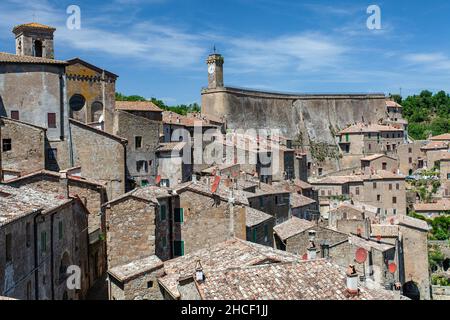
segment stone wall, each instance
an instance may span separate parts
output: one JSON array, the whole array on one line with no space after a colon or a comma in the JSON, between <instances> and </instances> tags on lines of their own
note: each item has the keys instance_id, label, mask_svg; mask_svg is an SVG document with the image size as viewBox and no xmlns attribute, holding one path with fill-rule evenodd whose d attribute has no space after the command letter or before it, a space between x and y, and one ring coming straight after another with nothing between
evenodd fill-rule
<instances>
[{"instance_id":1,"label":"stone wall","mask_svg":"<svg viewBox=\"0 0 450 320\"><path fill-rule=\"evenodd\" d=\"M32 172L44 169L45 167L45 130L41 128L6 118L1 118L0 122L3 122L3 126L0 124L0 136L2 140L11 139L11 151L2 151L1 161L0 165L5 169L19 171L23 175Z\"/></svg>"},{"instance_id":2,"label":"stone wall","mask_svg":"<svg viewBox=\"0 0 450 320\"><path fill-rule=\"evenodd\" d=\"M71 120L70 125L74 163L73 166L81 166L81 176L88 179L96 180L105 185L107 194L109 199L117 198L125 192L125 188L126 178L125 174L126 170L126 140L120 138L106 133Z\"/></svg>"},{"instance_id":3,"label":"stone wall","mask_svg":"<svg viewBox=\"0 0 450 320\"><path fill-rule=\"evenodd\" d=\"M122 283L110 276L110 300L164 300L164 296L157 280L164 275L164 268L160 268L155 270L150 270L150 271L126 281Z\"/></svg>"},{"instance_id":4,"label":"stone wall","mask_svg":"<svg viewBox=\"0 0 450 320\"><path fill-rule=\"evenodd\" d=\"M184 209L184 222L180 224L180 234L174 233L174 239L184 241L185 255L196 251L222 242L232 237L230 222L230 207L228 202L217 199L190 191L186 191L180 194L180 207ZM246 217L245 208L235 204L234 209L233 223L234 235L235 237L246 240Z\"/></svg>"}]
</instances>

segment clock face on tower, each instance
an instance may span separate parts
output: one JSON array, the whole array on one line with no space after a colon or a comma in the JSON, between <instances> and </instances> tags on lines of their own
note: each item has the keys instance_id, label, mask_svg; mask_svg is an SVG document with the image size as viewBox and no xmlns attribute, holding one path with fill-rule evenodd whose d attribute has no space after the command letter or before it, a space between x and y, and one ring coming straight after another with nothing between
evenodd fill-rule
<instances>
[{"instance_id":1,"label":"clock face on tower","mask_svg":"<svg viewBox=\"0 0 450 320\"><path fill-rule=\"evenodd\" d=\"M208 68L208 72L209 74L213 74L215 71L215 64L210 64Z\"/></svg>"}]
</instances>

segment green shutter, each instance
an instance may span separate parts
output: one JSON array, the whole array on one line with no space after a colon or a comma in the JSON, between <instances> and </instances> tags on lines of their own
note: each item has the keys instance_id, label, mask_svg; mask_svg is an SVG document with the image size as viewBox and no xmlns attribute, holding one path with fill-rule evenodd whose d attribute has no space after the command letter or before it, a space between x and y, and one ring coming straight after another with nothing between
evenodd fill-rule
<instances>
[{"instance_id":1,"label":"green shutter","mask_svg":"<svg viewBox=\"0 0 450 320\"><path fill-rule=\"evenodd\" d=\"M174 255L175 257L184 256L184 241L174 241Z\"/></svg>"},{"instance_id":2,"label":"green shutter","mask_svg":"<svg viewBox=\"0 0 450 320\"><path fill-rule=\"evenodd\" d=\"M347 132L346 137L346 142L349 142L350 138L349 140L349 135Z\"/></svg>"},{"instance_id":3,"label":"green shutter","mask_svg":"<svg viewBox=\"0 0 450 320\"><path fill-rule=\"evenodd\" d=\"M42 231L41 234L41 253L46 252L47 235L45 231Z\"/></svg>"},{"instance_id":4,"label":"green shutter","mask_svg":"<svg viewBox=\"0 0 450 320\"><path fill-rule=\"evenodd\" d=\"M184 209L182 208L177 208L176 207L175 212L174 218L175 222L182 223L184 222Z\"/></svg>"},{"instance_id":5,"label":"green shutter","mask_svg":"<svg viewBox=\"0 0 450 320\"><path fill-rule=\"evenodd\" d=\"M253 238L253 242L256 242L257 240L257 228L254 228L253 231L253 236L252 234Z\"/></svg>"},{"instance_id":6,"label":"green shutter","mask_svg":"<svg viewBox=\"0 0 450 320\"><path fill-rule=\"evenodd\" d=\"M162 221L166 220L166 206L164 205L163 204L160 208L160 220Z\"/></svg>"}]
</instances>

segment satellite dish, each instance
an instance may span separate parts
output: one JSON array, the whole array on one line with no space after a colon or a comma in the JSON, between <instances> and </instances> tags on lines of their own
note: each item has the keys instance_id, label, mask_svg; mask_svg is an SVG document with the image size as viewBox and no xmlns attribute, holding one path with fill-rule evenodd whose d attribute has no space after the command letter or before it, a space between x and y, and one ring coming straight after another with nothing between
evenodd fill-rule
<instances>
[{"instance_id":1,"label":"satellite dish","mask_svg":"<svg viewBox=\"0 0 450 320\"><path fill-rule=\"evenodd\" d=\"M397 265L395 263L391 263L388 268L390 273L394 274L397 270Z\"/></svg>"},{"instance_id":2,"label":"satellite dish","mask_svg":"<svg viewBox=\"0 0 450 320\"><path fill-rule=\"evenodd\" d=\"M363 248L358 248L355 254L355 260L360 264L364 263L367 259L367 251Z\"/></svg>"}]
</instances>

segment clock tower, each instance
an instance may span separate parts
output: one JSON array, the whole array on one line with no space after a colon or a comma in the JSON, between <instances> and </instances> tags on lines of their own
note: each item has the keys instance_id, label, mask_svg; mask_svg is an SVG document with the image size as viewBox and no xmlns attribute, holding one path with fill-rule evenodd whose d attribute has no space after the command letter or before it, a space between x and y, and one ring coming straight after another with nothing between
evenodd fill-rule
<instances>
[{"instance_id":1,"label":"clock tower","mask_svg":"<svg viewBox=\"0 0 450 320\"><path fill-rule=\"evenodd\" d=\"M207 60L208 70L208 89L212 89L219 88L224 86L223 75L223 70L224 58L219 54L215 53L210 55L209 56Z\"/></svg>"}]
</instances>

